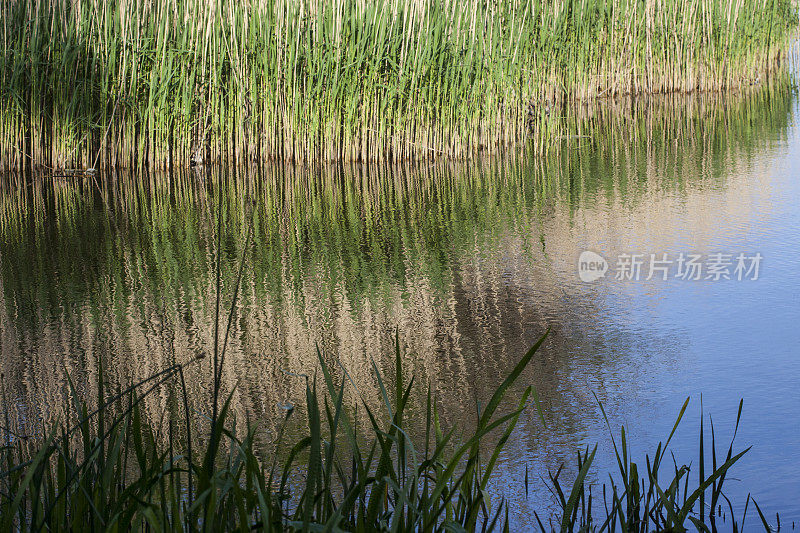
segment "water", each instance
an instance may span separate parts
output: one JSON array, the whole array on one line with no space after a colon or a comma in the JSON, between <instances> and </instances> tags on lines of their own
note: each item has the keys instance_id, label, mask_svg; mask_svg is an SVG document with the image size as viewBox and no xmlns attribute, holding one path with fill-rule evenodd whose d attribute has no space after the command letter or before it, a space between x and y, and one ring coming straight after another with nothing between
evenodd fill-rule
<instances>
[{"instance_id":1,"label":"water","mask_svg":"<svg viewBox=\"0 0 800 533\"><path fill-rule=\"evenodd\" d=\"M701 393L704 411L711 414L721 449L727 450L741 398L744 404L736 449L753 445L726 483L728 497L742 505L751 491L769 517L780 511L784 525L800 519L800 467L795 459L800 447L800 336L797 273L800 266L800 138L796 124L799 103L790 89L762 88L749 95L604 103L563 118L571 135L547 158L514 154L479 162L352 167L318 166L104 176L99 179L41 179L22 186L6 177L0 196L0 359L12 418L29 432L63 414L67 372L84 395L93 398L100 357L113 383L128 383L212 350L217 226L221 221L222 307L226 315L241 257L245 260L239 301L234 310L224 379L239 417L263 418L265 443L285 404L302 402L304 381L296 375L315 372L317 344L330 362L339 361L365 396L380 408L371 361L391 376L394 331L405 351L406 370L436 391L445 427L474 425L476 410L526 350L550 326L551 335L521 381L538 388L546 423L527 410L506 449L492 491L511 499L514 522L521 528L532 525L531 511L555 507L540 478L589 444L600 443L592 484L600 483L614 466L609 434L594 395L602 402L616 433L624 422L637 460L666 438L686 396L692 401L672 446L679 460L696 462ZM615 280L616 258L626 253L706 256L715 252L763 256L757 280L685 280L676 278L674 264L668 279ZM210 382L209 358L187 367L193 403L203 413ZM611 271L593 283L580 281L578 256L589 249L609 260ZM167 393L159 393L150 409L156 414ZM529 494L525 496L525 467L532 474ZM252 215L252 246L245 246Z\"/></svg>"}]
</instances>

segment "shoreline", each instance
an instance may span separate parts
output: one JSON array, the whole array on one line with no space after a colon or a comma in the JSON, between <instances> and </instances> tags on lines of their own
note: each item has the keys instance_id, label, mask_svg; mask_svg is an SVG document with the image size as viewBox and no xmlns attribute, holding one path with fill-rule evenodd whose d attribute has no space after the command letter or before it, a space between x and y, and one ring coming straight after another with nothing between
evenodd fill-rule
<instances>
[{"instance_id":1,"label":"shoreline","mask_svg":"<svg viewBox=\"0 0 800 533\"><path fill-rule=\"evenodd\" d=\"M151 147L147 148L148 160L127 165L117 165L80 167L77 161L75 167L53 167L41 162L22 168L0 168L0 173L8 175L51 177L55 179L95 178L104 173L143 170L153 172L197 170L201 172L221 166L233 168L254 168L264 165L287 165L293 168L313 168L341 164L369 167L374 165L403 166L410 164L440 161L465 162L479 158L506 157L513 152L532 150L535 155L552 154L565 140L588 138L580 124L598 113L618 113L630 107L647 108L651 103L684 100L688 103L751 97L759 91L785 90L793 85L795 69L789 66L797 63L797 58L792 58L749 83L722 89L624 94L593 97L581 100L566 98L543 105L544 115L551 121L547 147L531 146L530 131L525 128L520 139L509 142L477 147L465 154L451 155L437 151L429 157L412 153L407 158L341 159L258 157L254 154L233 153L223 150L214 158L199 163L180 161L170 164L168 147L159 157ZM229 137L230 145L216 144L218 149L242 144ZM95 157L90 161L103 162L104 157Z\"/></svg>"}]
</instances>

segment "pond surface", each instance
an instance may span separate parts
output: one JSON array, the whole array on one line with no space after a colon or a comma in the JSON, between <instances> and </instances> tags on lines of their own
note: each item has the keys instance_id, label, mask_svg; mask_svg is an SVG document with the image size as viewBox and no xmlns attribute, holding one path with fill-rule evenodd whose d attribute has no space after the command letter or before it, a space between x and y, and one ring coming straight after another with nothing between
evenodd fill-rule
<instances>
[{"instance_id":1,"label":"pond surface","mask_svg":"<svg viewBox=\"0 0 800 533\"><path fill-rule=\"evenodd\" d=\"M379 398L371 361L391 377L395 330L403 350L406 371L435 389L445 426L474 424L476 409L547 327L553 332L519 384L537 387L546 424L529 408L506 448L493 491L510 499L515 521L522 529L533 524L532 510L553 509L554 500L540 480L564 461L572 465L578 448L600 444L592 483L602 483L614 465L609 434L594 395L602 402L616 433L624 423L637 461L668 435L686 396L692 401L671 447L679 460L697 462L700 395L724 451L733 431L740 398L744 400L737 449L753 445L726 483L728 497L742 506L750 491L769 517L780 511L783 525L800 519L800 283L800 133L797 126L798 102L792 89L778 85L728 97L660 98L582 108L563 117L565 136L546 158L514 153L478 162L429 162L410 165L282 167L167 173L117 174L91 179L2 180L0 203L0 359L10 416L30 431L62 414L68 372L84 395L96 394L96 373L101 359L115 383L128 383L212 350L216 298L215 251L221 242L223 313L227 316L240 260L244 257L243 279L233 315L224 379L239 415L263 419L267 430L287 403L303 403L304 381L296 376L317 369L316 347L347 371L365 397ZM208 357L188 368L193 401L202 412L212 373ZM605 276L589 282L588 262L581 276L578 257L587 249L607 262ZM702 272L691 271L686 262L694 255ZM651 276L651 253L659 263ZM531 474L526 497L525 470Z\"/></svg>"}]
</instances>

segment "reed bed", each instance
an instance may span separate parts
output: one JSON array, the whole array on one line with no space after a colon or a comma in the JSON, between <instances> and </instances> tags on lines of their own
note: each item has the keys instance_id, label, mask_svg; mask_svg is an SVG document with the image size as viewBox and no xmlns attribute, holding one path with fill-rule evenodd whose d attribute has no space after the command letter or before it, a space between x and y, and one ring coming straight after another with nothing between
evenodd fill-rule
<instances>
[{"instance_id":1,"label":"reed bed","mask_svg":"<svg viewBox=\"0 0 800 533\"><path fill-rule=\"evenodd\" d=\"M235 0L189 1L11 0L0 6L3 50L0 54L0 169L165 166L225 160L388 160L467 156L524 140L536 151L544 151L559 134L551 108L569 100L628 94L722 90L758 83L786 54L797 25L797 10L793 0L503 0L465 3L454 0Z\"/></svg>"}]
</instances>

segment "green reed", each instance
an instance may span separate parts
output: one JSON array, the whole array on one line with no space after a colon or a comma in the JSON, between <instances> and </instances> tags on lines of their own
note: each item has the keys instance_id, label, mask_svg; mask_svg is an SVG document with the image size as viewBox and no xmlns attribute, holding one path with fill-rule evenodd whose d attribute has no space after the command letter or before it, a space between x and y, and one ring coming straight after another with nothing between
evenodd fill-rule
<instances>
[{"instance_id":1,"label":"green reed","mask_svg":"<svg viewBox=\"0 0 800 533\"><path fill-rule=\"evenodd\" d=\"M566 100L625 94L700 91L741 87L763 78L786 53L797 24L797 10L792 0L595 0L460 2L453 0L310 0L114 1L12 0L0 6L3 51L0 55L0 133L3 167L164 166L222 159L233 161L272 158L291 160L365 160L423 158L440 155L459 157L526 139L537 152L546 149L559 134L551 108Z\"/></svg>"},{"instance_id":2,"label":"green reed","mask_svg":"<svg viewBox=\"0 0 800 533\"><path fill-rule=\"evenodd\" d=\"M285 429L297 409L290 406L268 454L257 445L259 426L255 422L239 429L231 420L230 397L222 401L217 414L209 418L198 417L186 392L184 367L195 363L175 364L123 390L107 390L102 365L98 374L98 407L87 406L70 381L74 420L55 425L44 435L17 434L6 409L0 452L0 525L5 531L82 530L226 531L231 530L284 531L509 531L508 502L490 500L488 485L501 452L522 412L540 407L530 386L522 393L511 410L501 415L504 396L542 346L546 334L526 353L478 413L478 422L473 435L461 435L441 423L434 394L427 388L424 435L412 435L404 424L415 382L404 374L399 342L395 347L395 374L389 381L374 367L383 409L375 412L362 397L361 407L369 417L369 429L361 435L345 402L346 374L337 381L321 353L317 374L306 378L306 399L301 437L291 442ZM683 531L692 526L707 532L729 519L717 508L727 503L734 532L744 527L750 496L739 521L722 490L730 469L750 448L735 453L732 440L725 454L719 454L712 429L709 465L702 421L700 428L699 476L690 475L690 466L665 463L669 443L688 406L686 399L669 437L642 466L630 456L624 428L614 446L619 469L601 489L586 480L598 447L578 453L577 473L567 481L561 469L550 475L550 485L561 507L553 517L534 515L542 531ZM140 402L166 388L168 398L167 409L160 420L145 420ZM768 532L771 527L754 500L759 522ZM485 443L491 433L500 436L493 445Z\"/></svg>"}]
</instances>

